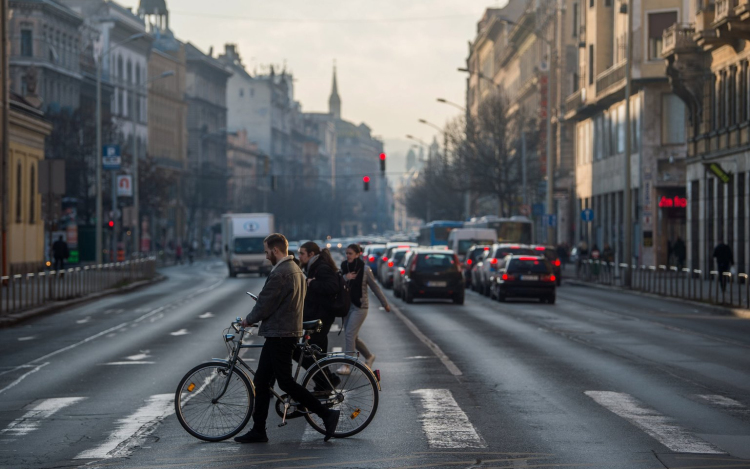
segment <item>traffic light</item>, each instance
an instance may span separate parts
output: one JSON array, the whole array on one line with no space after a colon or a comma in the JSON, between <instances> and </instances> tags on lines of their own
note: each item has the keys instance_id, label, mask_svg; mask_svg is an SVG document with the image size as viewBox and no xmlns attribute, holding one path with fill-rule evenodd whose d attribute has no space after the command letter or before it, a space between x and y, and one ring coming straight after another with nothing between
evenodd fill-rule
<instances>
[{"instance_id":1,"label":"traffic light","mask_svg":"<svg viewBox=\"0 0 750 469\"><path fill-rule=\"evenodd\" d=\"M109 220L108 224L109 228L114 228L115 223L114 220Z\"/></svg>"},{"instance_id":2,"label":"traffic light","mask_svg":"<svg viewBox=\"0 0 750 469\"><path fill-rule=\"evenodd\" d=\"M381 173L385 173L386 165L386 155L385 153L381 153L380 156L380 169Z\"/></svg>"},{"instance_id":3,"label":"traffic light","mask_svg":"<svg viewBox=\"0 0 750 469\"><path fill-rule=\"evenodd\" d=\"M364 191L369 191L370 176L365 176L363 177Z\"/></svg>"}]
</instances>

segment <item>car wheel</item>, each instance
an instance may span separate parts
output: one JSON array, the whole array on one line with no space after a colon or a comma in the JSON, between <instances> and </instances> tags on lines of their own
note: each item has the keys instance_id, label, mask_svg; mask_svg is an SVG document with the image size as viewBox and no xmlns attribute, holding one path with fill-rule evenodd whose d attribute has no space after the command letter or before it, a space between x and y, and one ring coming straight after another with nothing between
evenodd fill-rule
<instances>
[{"instance_id":1,"label":"car wheel","mask_svg":"<svg viewBox=\"0 0 750 469\"><path fill-rule=\"evenodd\" d=\"M558 276L556 279L556 284L557 286L561 286L561 280L562 282L561 276Z\"/></svg>"},{"instance_id":2,"label":"car wheel","mask_svg":"<svg viewBox=\"0 0 750 469\"><path fill-rule=\"evenodd\" d=\"M553 294L547 298L547 302L550 304L555 304L556 298L557 297Z\"/></svg>"},{"instance_id":3,"label":"car wheel","mask_svg":"<svg viewBox=\"0 0 750 469\"><path fill-rule=\"evenodd\" d=\"M497 300L500 302L505 302L506 300L506 295L498 289L497 296Z\"/></svg>"},{"instance_id":4,"label":"car wheel","mask_svg":"<svg viewBox=\"0 0 750 469\"><path fill-rule=\"evenodd\" d=\"M483 292L484 296L485 296L489 297L491 292L490 291L490 286L485 284L483 287Z\"/></svg>"},{"instance_id":5,"label":"car wheel","mask_svg":"<svg viewBox=\"0 0 750 469\"><path fill-rule=\"evenodd\" d=\"M401 291L399 289L393 288L393 293L396 298L400 298L401 296Z\"/></svg>"},{"instance_id":6,"label":"car wheel","mask_svg":"<svg viewBox=\"0 0 750 469\"><path fill-rule=\"evenodd\" d=\"M464 293L462 293L455 295L453 298L453 302L454 304L463 305L464 303L465 296Z\"/></svg>"},{"instance_id":7,"label":"car wheel","mask_svg":"<svg viewBox=\"0 0 750 469\"><path fill-rule=\"evenodd\" d=\"M408 304L414 303L413 302L414 298L412 292L407 288L404 293L404 301Z\"/></svg>"},{"instance_id":8,"label":"car wheel","mask_svg":"<svg viewBox=\"0 0 750 469\"><path fill-rule=\"evenodd\" d=\"M238 277L237 276L237 272L233 269L231 265L229 265L229 277L234 278Z\"/></svg>"}]
</instances>

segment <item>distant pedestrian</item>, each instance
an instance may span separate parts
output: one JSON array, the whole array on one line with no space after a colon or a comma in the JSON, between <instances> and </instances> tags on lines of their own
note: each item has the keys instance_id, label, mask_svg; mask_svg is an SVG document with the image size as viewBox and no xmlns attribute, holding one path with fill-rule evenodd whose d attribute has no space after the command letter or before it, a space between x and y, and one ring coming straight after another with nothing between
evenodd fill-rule
<instances>
[{"instance_id":1,"label":"distant pedestrian","mask_svg":"<svg viewBox=\"0 0 750 469\"><path fill-rule=\"evenodd\" d=\"M63 240L63 236L61 234L56 242L54 242L52 246L52 251L54 262L53 270L59 271L64 270L64 263L69 257L69 251L67 243Z\"/></svg>"},{"instance_id":2,"label":"distant pedestrian","mask_svg":"<svg viewBox=\"0 0 750 469\"><path fill-rule=\"evenodd\" d=\"M565 245L561 243L557 246L556 250L558 257L564 266L567 265L568 259L568 251L565 246Z\"/></svg>"},{"instance_id":3,"label":"distant pedestrian","mask_svg":"<svg viewBox=\"0 0 750 469\"><path fill-rule=\"evenodd\" d=\"M345 352L359 351L364 356L367 366L371 367L376 358L375 354L370 351L366 345L359 337L359 332L367 316L369 307L368 286L372 289L387 312L390 312L390 307L386 298L379 287L370 268L361 258L361 247L356 244L350 244L346 249L346 260L341 263L341 270L350 287L351 305L348 313L344 320L345 340ZM339 374L346 375L352 371L348 365L344 365L336 371Z\"/></svg>"},{"instance_id":4,"label":"distant pedestrian","mask_svg":"<svg viewBox=\"0 0 750 469\"><path fill-rule=\"evenodd\" d=\"M676 261L677 267L681 270L685 266L686 254L686 245L679 235L672 245L672 252Z\"/></svg>"},{"instance_id":5,"label":"distant pedestrian","mask_svg":"<svg viewBox=\"0 0 750 469\"><path fill-rule=\"evenodd\" d=\"M726 283L723 273L730 271L731 267L734 263L733 258L733 254L731 249L723 240L714 248L713 257L716 258L717 268L722 289L723 290L725 289Z\"/></svg>"},{"instance_id":6,"label":"distant pedestrian","mask_svg":"<svg viewBox=\"0 0 750 469\"><path fill-rule=\"evenodd\" d=\"M182 244L178 243L175 249L175 265L180 264L182 264L182 259L183 251Z\"/></svg>"}]
</instances>

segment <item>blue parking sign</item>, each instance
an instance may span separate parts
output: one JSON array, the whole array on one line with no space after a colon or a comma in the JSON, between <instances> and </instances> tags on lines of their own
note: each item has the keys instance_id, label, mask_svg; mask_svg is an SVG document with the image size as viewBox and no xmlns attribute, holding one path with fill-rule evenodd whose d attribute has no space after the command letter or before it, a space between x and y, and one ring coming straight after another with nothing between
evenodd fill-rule
<instances>
[{"instance_id":1,"label":"blue parking sign","mask_svg":"<svg viewBox=\"0 0 750 469\"><path fill-rule=\"evenodd\" d=\"M545 220L545 224L549 227L556 227L557 225L557 215L553 214L548 214L544 216Z\"/></svg>"},{"instance_id":2,"label":"blue parking sign","mask_svg":"<svg viewBox=\"0 0 750 469\"><path fill-rule=\"evenodd\" d=\"M102 169L107 170L121 170L121 162L120 145L104 145L102 149Z\"/></svg>"}]
</instances>

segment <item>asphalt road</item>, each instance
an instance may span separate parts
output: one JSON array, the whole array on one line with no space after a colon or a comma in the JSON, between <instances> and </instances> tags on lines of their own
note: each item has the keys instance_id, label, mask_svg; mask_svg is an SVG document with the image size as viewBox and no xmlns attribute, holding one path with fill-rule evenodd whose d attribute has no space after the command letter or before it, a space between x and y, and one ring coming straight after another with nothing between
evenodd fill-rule
<instances>
[{"instance_id":1,"label":"asphalt road","mask_svg":"<svg viewBox=\"0 0 750 469\"><path fill-rule=\"evenodd\" d=\"M233 318L246 315L253 303L243 292L260 290L265 279L254 277L226 278L226 269L219 261L165 269L168 280L134 293L110 297L8 329L0 329L0 468L246 468L282 468L583 467L628 469L750 467L750 321L718 314L710 309L617 292L565 285L559 289L555 306L529 301L499 303L469 292L464 306L435 301L407 305L387 294L397 309L390 313L378 308L375 297L361 336L378 356L374 367L382 370L382 389L377 417L365 431L355 437L326 442L300 418L281 429L272 410L269 419L269 444L203 443L184 432L173 412L172 397L180 377L195 364L226 354L221 334ZM331 333L331 347L343 347L343 336Z\"/></svg>"}]
</instances>

